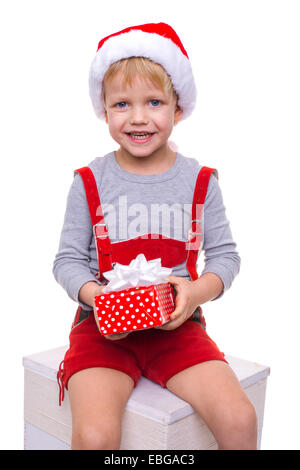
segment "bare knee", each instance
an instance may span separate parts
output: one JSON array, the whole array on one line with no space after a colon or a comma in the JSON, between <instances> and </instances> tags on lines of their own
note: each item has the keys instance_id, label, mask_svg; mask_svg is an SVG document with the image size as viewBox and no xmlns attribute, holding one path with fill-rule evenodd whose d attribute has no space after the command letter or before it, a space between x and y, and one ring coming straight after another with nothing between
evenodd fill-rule
<instances>
[{"instance_id":1,"label":"bare knee","mask_svg":"<svg viewBox=\"0 0 300 470\"><path fill-rule=\"evenodd\" d=\"M255 450L257 447L257 418L254 406L252 404L249 400L244 400L239 403L235 404L224 413L223 431L218 442L220 449L249 450Z\"/></svg>"},{"instance_id":2,"label":"bare knee","mask_svg":"<svg viewBox=\"0 0 300 470\"><path fill-rule=\"evenodd\" d=\"M117 426L101 426L97 424L87 423L86 424L82 424L73 430L72 437L72 450L115 450L119 449L121 436L120 435L120 431Z\"/></svg>"}]
</instances>

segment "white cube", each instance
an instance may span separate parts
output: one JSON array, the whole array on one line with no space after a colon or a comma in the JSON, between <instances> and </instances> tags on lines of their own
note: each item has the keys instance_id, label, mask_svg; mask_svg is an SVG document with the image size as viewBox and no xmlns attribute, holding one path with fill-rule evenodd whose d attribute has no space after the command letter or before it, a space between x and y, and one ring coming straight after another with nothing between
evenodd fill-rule
<instances>
[{"instance_id":1,"label":"white cube","mask_svg":"<svg viewBox=\"0 0 300 470\"><path fill-rule=\"evenodd\" d=\"M125 450L153 450L157 449L176 450L200 450L219 449L214 437L202 419L189 404L167 390L145 378L141 377L137 387L133 391L126 407L123 419L121 449ZM56 377L59 363L63 359L67 346L31 355L23 358L25 377L24 417L25 423L24 448L30 450L43 450L70 449L71 439L71 414L67 391L62 406L58 406L58 388ZM269 367L237 358L225 356L256 410L258 421L258 448L260 448L263 420L267 377L270 373Z\"/></svg>"}]
</instances>

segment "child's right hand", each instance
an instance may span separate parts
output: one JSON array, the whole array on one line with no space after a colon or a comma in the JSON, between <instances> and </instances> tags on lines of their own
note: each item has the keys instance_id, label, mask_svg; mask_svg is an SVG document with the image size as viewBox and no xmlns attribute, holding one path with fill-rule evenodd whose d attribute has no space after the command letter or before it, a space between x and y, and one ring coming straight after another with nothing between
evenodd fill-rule
<instances>
[{"instance_id":1,"label":"child's right hand","mask_svg":"<svg viewBox=\"0 0 300 470\"><path fill-rule=\"evenodd\" d=\"M131 332L127 332L125 333L119 333L107 335L104 335L106 339L113 340L111 341L123 339ZM95 320L99 331L100 332L97 310L93 298L93 308ZM99 295L100 295L105 286L98 286L98 287L95 292L94 296Z\"/></svg>"}]
</instances>

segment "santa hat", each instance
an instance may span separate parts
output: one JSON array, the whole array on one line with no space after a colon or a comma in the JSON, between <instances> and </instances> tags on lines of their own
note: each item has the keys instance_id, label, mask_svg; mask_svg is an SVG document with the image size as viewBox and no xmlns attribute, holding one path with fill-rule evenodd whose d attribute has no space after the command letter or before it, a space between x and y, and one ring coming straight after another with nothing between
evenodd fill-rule
<instances>
[{"instance_id":1,"label":"santa hat","mask_svg":"<svg viewBox=\"0 0 300 470\"><path fill-rule=\"evenodd\" d=\"M131 57L145 57L161 65L166 71L170 77L174 88L178 96L178 104L183 111L182 120L190 115L195 107L196 97L196 89L189 57L178 36L172 27L164 23L151 23L142 25L129 27L123 30L103 38L99 43L96 55L92 62L89 75L89 85L90 95L96 115L101 119L105 118L104 108L101 95L103 78L106 72L111 65L119 60Z\"/></svg>"}]
</instances>

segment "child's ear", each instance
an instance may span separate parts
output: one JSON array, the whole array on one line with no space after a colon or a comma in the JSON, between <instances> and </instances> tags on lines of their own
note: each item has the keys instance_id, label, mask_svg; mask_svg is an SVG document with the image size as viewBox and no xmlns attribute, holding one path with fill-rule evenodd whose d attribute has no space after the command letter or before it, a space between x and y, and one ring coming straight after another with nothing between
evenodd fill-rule
<instances>
[{"instance_id":1,"label":"child's ear","mask_svg":"<svg viewBox=\"0 0 300 470\"><path fill-rule=\"evenodd\" d=\"M176 109L174 115L174 124L177 124L180 120L182 116L183 112L183 111L177 104Z\"/></svg>"}]
</instances>

